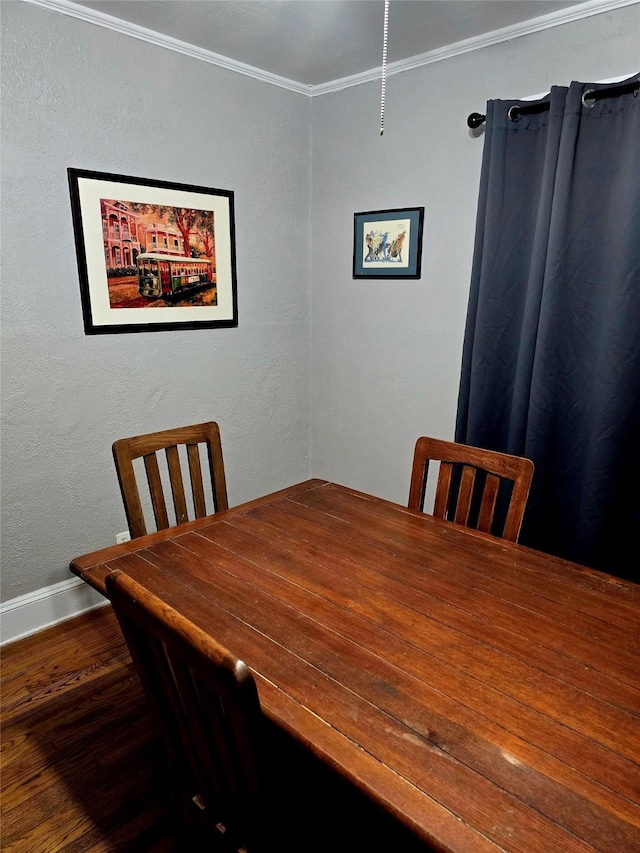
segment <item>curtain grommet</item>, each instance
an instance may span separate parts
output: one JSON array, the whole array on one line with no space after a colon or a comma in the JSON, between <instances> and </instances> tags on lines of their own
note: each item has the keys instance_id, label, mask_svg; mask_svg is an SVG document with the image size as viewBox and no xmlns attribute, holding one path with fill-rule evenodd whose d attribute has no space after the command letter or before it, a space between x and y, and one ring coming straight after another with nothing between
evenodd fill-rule
<instances>
[{"instance_id":1,"label":"curtain grommet","mask_svg":"<svg viewBox=\"0 0 640 853\"><path fill-rule=\"evenodd\" d=\"M581 100L582 104L585 108L593 108L597 99L589 97L596 91L592 89L588 89L583 92Z\"/></svg>"},{"instance_id":2,"label":"curtain grommet","mask_svg":"<svg viewBox=\"0 0 640 853\"><path fill-rule=\"evenodd\" d=\"M514 105L509 108L508 113L508 117L512 122L516 122L520 120L521 116L520 107Z\"/></svg>"}]
</instances>

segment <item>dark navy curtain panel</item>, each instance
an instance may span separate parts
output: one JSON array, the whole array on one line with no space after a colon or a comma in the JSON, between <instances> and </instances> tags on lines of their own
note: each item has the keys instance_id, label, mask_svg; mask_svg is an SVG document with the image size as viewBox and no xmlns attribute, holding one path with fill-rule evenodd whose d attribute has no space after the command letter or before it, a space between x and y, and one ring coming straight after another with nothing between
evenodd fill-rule
<instances>
[{"instance_id":1,"label":"dark navy curtain panel","mask_svg":"<svg viewBox=\"0 0 640 853\"><path fill-rule=\"evenodd\" d=\"M569 87L555 87L541 102L488 101L476 236L456 427L456 441L531 457L537 467L520 540L522 544L636 581L640 580L640 101L639 86L628 85L623 94L615 94L611 84L572 83ZM608 90L612 95L596 100L588 96L589 90ZM518 118L512 107L532 107Z\"/></svg>"}]
</instances>

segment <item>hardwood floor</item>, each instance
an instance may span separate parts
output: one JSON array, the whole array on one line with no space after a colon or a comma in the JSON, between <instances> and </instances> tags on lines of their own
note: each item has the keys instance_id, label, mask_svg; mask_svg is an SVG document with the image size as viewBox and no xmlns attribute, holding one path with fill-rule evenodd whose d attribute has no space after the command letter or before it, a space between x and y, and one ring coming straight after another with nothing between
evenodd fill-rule
<instances>
[{"instance_id":1,"label":"hardwood floor","mask_svg":"<svg viewBox=\"0 0 640 853\"><path fill-rule=\"evenodd\" d=\"M139 853L186 853L175 830L171 798L166 787L161 746L147 710L146 702L110 606L104 607L4 647L1 651L2 774L0 785L2 819L0 847L8 853L68 853L128 851Z\"/></svg>"}]
</instances>

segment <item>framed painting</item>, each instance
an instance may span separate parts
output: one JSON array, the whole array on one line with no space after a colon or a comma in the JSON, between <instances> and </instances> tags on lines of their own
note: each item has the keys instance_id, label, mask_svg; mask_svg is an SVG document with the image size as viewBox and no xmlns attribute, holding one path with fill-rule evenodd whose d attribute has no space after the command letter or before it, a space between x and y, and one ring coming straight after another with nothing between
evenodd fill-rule
<instances>
[{"instance_id":1,"label":"framed painting","mask_svg":"<svg viewBox=\"0 0 640 853\"><path fill-rule=\"evenodd\" d=\"M221 327L238 326L235 245L234 196L232 191L69 168L68 174L85 335Z\"/></svg>"},{"instance_id":2,"label":"framed painting","mask_svg":"<svg viewBox=\"0 0 640 853\"><path fill-rule=\"evenodd\" d=\"M421 265L424 207L415 207L355 213L354 220L353 278L360 279L386 278L391 279L419 279L421 275Z\"/></svg>"}]
</instances>

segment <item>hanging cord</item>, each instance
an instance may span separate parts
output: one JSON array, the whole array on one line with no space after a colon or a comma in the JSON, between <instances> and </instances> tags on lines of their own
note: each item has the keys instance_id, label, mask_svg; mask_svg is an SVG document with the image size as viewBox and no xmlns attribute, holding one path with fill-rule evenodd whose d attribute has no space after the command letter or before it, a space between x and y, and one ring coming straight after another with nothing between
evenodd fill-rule
<instances>
[{"instance_id":1,"label":"hanging cord","mask_svg":"<svg viewBox=\"0 0 640 853\"><path fill-rule=\"evenodd\" d=\"M386 93L387 63L388 39L389 0L385 0L384 7L383 42L382 65L381 99L380 112L380 135L384 134L384 117Z\"/></svg>"}]
</instances>

